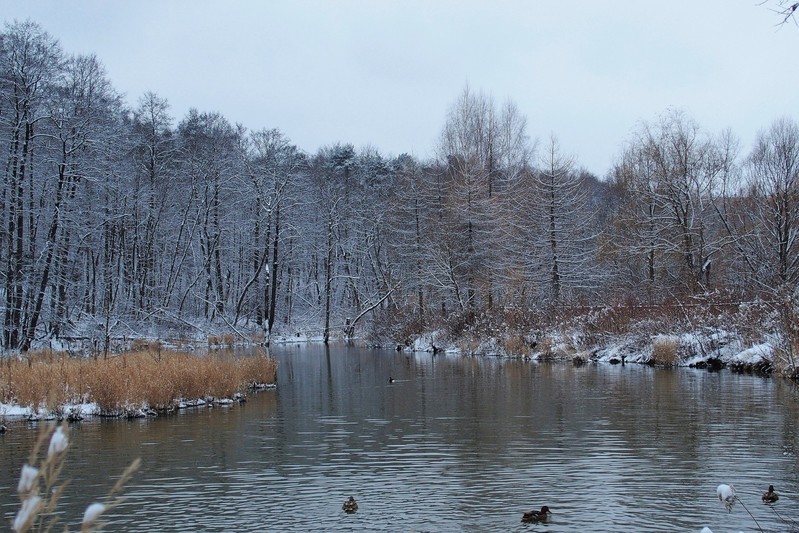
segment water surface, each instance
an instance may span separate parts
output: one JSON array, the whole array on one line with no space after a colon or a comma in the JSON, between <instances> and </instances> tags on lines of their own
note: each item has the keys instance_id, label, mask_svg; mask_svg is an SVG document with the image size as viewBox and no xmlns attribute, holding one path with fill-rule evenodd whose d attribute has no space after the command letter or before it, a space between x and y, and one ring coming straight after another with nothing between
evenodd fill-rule
<instances>
[{"instance_id":1,"label":"water surface","mask_svg":"<svg viewBox=\"0 0 799 533\"><path fill-rule=\"evenodd\" d=\"M136 456L144 463L126 492L128 500L111 515L113 531L577 531L699 531L703 526L728 531L799 531L799 493L797 462L799 394L793 384L777 379L684 369L660 370L639 366L543 364L516 360L460 357L320 346L282 348L272 353L279 358L278 390L257 393L241 406L190 409L175 415L142 420L88 420L70 426L71 449L66 473L72 483L61 505L73 530L86 504L103 497L117 475ZM17 510L16 480L37 432L25 422L13 422L10 432L0 437L0 510L7 525ZM729 513L719 504L714 490L720 482L735 483L741 502ZM554 514L547 525L520 523L522 512L548 504ZM760 503L760 494L772 483L782 498L772 507ZM343 514L340 504L352 494L360 504L358 513Z\"/></svg>"}]
</instances>

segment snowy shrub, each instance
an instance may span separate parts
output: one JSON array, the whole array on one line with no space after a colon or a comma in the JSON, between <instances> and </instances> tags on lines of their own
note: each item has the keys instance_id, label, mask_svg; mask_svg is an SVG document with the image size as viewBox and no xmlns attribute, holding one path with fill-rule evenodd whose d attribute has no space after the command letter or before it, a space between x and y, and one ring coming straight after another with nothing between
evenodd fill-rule
<instances>
[{"instance_id":1,"label":"snowy shrub","mask_svg":"<svg viewBox=\"0 0 799 533\"><path fill-rule=\"evenodd\" d=\"M659 335L654 338L652 346L652 364L664 366L673 366L677 364L679 356L679 338L668 335Z\"/></svg>"}]
</instances>

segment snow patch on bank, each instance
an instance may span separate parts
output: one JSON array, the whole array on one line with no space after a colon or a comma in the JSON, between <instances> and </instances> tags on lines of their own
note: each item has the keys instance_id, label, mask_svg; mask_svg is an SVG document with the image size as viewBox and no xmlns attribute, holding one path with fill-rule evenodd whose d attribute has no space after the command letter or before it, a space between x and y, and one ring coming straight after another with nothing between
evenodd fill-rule
<instances>
[{"instance_id":1,"label":"snow patch on bank","mask_svg":"<svg viewBox=\"0 0 799 533\"><path fill-rule=\"evenodd\" d=\"M500 339L491 337L482 339L463 350L455 340L445 341L444 331L427 332L415 339L407 350L421 352L444 351L457 354L514 357L522 357L534 360L548 359L553 360L577 360L611 364L620 363L659 364L654 358L654 346L658 343L673 345L677 351L674 365L685 367L711 367L728 365L740 369L754 369L770 371L774 366L776 354L774 342L768 341L755 344L746 343L740 335L721 328L707 328L675 334L659 334L631 333L618 335L606 334L598 340L595 334L592 343L584 333L575 329L564 332L550 332L539 337L548 339L550 343L546 353L534 349L522 354L509 353Z\"/></svg>"}]
</instances>

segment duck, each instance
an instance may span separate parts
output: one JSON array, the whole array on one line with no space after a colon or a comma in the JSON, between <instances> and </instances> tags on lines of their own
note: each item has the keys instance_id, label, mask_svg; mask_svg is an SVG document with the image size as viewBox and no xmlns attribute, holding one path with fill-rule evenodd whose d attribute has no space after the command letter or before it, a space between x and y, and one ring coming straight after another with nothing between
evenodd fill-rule
<instances>
[{"instance_id":1,"label":"duck","mask_svg":"<svg viewBox=\"0 0 799 533\"><path fill-rule=\"evenodd\" d=\"M343 510L348 513L355 513L358 509L358 505L354 497L350 496L342 505Z\"/></svg>"},{"instance_id":2,"label":"duck","mask_svg":"<svg viewBox=\"0 0 799 533\"><path fill-rule=\"evenodd\" d=\"M396 380L392 377L389 377L388 379L388 383L394 383L395 381Z\"/></svg>"},{"instance_id":3,"label":"duck","mask_svg":"<svg viewBox=\"0 0 799 533\"><path fill-rule=\"evenodd\" d=\"M771 503L775 502L779 499L779 495L774 490L774 486L769 484L768 491L763 493L762 498L763 503Z\"/></svg>"},{"instance_id":4,"label":"duck","mask_svg":"<svg viewBox=\"0 0 799 533\"><path fill-rule=\"evenodd\" d=\"M548 519L548 515L552 513L551 512L547 505L542 506L540 511L534 510L524 513L521 521L526 523L535 522L544 522Z\"/></svg>"},{"instance_id":5,"label":"duck","mask_svg":"<svg viewBox=\"0 0 799 533\"><path fill-rule=\"evenodd\" d=\"M727 510L730 511L735 501L736 497L736 493L734 485L730 484L720 484L717 488L717 494L719 499L724 505Z\"/></svg>"},{"instance_id":6,"label":"duck","mask_svg":"<svg viewBox=\"0 0 799 533\"><path fill-rule=\"evenodd\" d=\"M7 427L3 424L0 424L0 434L5 433L7 431Z\"/></svg>"}]
</instances>

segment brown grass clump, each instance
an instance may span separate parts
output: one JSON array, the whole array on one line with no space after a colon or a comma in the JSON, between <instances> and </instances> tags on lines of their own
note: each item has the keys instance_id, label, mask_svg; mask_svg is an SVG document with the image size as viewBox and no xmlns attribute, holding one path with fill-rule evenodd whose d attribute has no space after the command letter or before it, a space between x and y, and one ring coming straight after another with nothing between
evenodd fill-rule
<instances>
[{"instance_id":1,"label":"brown grass clump","mask_svg":"<svg viewBox=\"0 0 799 533\"><path fill-rule=\"evenodd\" d=\"M553 357L553 341L551 337L545 336L538 343L536 347L539 352L544 359Z\"/></svg>"},{"instance_id":2,"label":"brown grass clump","mask_svg":"<svg viewBox=\"0 0 799 533\"><path fill-rule=\"evenodd\" d=\"M666 366L673 366L677 364L679 355L679 341L676 337L659 335L653 340L652 353L652 364Z\"/></svg>"},{"instance_id":3,"label":"brown grass clump","mask_svg":"<svg viewBox=\"0 0 799 533\"><path fill-rule=\"evenodd\" d=\"M160 351L162 348L162 344L159 340L143 339L135 339L131 342L130 351L134 352L141 351Z\"/></svg>"},{"instance_id":4,"label":"brown grass clump","mask_svg":"<svg viewBox=\"0 0 799 533\"><path fill-rule=\"evenodd\" d=\"M211 397L230 397L256 384L273 384L276 378L276 363L273 358L264 356L252 357L236 356L229 352L199 356L190 354L157 350L129 353L103 360L69 358L65 355L39 359L9 359L3 363L0 375L0 393L3 401L39 408L45 407L52 412L69 402L96 402L101 409L110 414L145 405L156 410L171 409L180 401Z\"/></svg>"},{"instance_id":5,"label":"brown grass clump","mask_svg":"<svg viewBox=\"0 0 799 533\"><path fill-rule=\"evenodd\" d=\"M522 335L513 335L505 338L503 341L503 345L505 352L509 355L514 356L529 357L531 349L530 345Z\"/></svg>"},{"instance_id":6,"label":"brown grass clump","mask_svg":"<svg viewBox=\"0 0 799 533\"><path fill-rule=\"evenodd\" d=\"M222 344L227 347L232 349L235 343L235 338L233 334L229 333L225 333L222 337Z\"/></svg>"},{"instance_id":7,"label":"brown grass clump","mask_svg":"<svg viewBox=\"0 0 799 533\"><path fill-rule=\"evenodd\" d=\"M80 398L86 390L80 365L75 365L66 353L54 352L32 352L20 359L9 358L4 361L0 373L0 401L18 403L31 406L36 410L43 409L57 413L61 406L73 398Z\"/></svg>"},{"instance_id":8,"label":"brown grass clump","mask_svg":"<svg viewBox=\"0 0 799 533\"><path fill-rule=\"evenodd\" d=\"M458 339L455 344L459 349L462 353L471 355L476 354L480 346L480 341L478 338L471 336L465 336Z\"/></svg>"}]
</instances>

